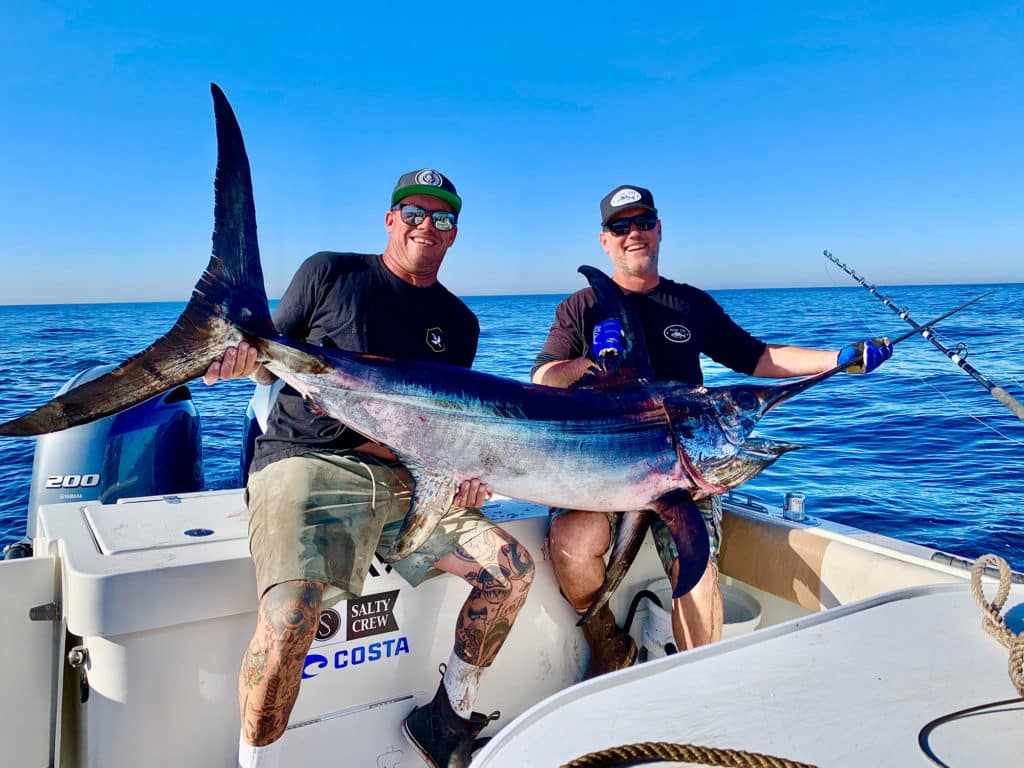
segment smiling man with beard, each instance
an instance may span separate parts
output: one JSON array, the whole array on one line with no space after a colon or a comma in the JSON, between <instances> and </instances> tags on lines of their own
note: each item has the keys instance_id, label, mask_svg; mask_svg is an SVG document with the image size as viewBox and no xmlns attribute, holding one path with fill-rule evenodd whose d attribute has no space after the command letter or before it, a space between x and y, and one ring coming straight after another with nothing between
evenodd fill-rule
<instances>
[{"instance_id":1,"label":"smiling man with beard","mask_svg":"<svg viewBox=\"0 0 1024 768\"><path fill-rule=\"evenodd\" d=\"M892 354L887 340L864 341L836 351L764 343L737 325L710 295L692 286L659 275L658 260L663 228L650 189L625 184L610 191L601 201L601 244L613 263L613 279L643 329L654 379L702 385L701 353L739 373L765 378L782 378L819 373L845 363L850 374L872 371ZM604 356L623 353L621 324L598 305L593 288L577 291L559 305L545 345L533 365L532 382L561 388L584 384L586 375L600 373ZM549 530L549 550L557 580L568 602L582 615L590 606L606 578L605 556L614 538L618 515L577 510L554 509ZM700 582L688 593L673 600L672 619L675 639L679 649L689 649L721 638L723 619L722 597L718 585L717 555L721 537L721 505L717 496L699 503L711 542L711 554ZM633 664L638 650L631 637L619 628L607 604L582 628L591 650L588 678ZM664 524L657 520L652 527L661 562L674 585L679 567L676 548Z\"/></svg>"}]
</instances>

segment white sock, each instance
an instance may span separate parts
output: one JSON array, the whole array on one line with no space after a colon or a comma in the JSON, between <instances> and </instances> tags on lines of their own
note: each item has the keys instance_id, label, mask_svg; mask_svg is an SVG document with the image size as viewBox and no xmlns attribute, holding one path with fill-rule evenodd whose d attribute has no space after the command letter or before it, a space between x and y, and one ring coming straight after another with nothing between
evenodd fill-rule
<instances>
[{"instance_id":1,"label":"white sock","mask_svg":"<svg viewBox=\"0 0 1024 768\"><path fill-rule=\"evenodd\" d=\"M450 702L454 711L464 719L470 719L472 712L472 708L476 701L479 685L486 668L474 665L464 661L453 651L444 673L443 682Z\"/></svg>"},{"instance_id":2,"label":"white sock","mask_svg":"<svg viewBox=\"0 0 1024 768\"><path fill-rule=\"evenodd\" d=\"M279 764L281 739L263 746L253 746L246 741L243 733L239 733L238 764L239 768L276 768Z\"/></svg>"}]
</instances>

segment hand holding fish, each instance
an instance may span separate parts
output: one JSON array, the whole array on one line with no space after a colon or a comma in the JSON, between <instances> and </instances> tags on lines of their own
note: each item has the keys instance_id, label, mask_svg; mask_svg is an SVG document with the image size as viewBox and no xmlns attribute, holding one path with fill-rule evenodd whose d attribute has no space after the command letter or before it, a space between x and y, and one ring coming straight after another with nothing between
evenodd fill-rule
<instances>
[{"instance_id":1,"label":"hand holding fish","mask_svg":"<svg viewBox=\"0 0 1024 768\"><path fill-rule=\"evenodd\" d=\"M891 357L893 350L893 345L886 336L863 341L842 348L838 353L837 362L838 366L846 365L846 372L853 374L870 373Z\"/></svg>"},{"instance_id":2,"label":"hand holding fish","mask_svg":"<svg viewBox=\"0 0 1024 768\"><path fill-rule=\"evenodd\" d=\"M221 360L212 362L203 376L203 381L207 386L211 386L220 380L229 380L250 377L259 369L261 364L257 360L257 349L242 340L237 347L230 347L226 349ZM258 383L269 383L262 381Z\"/></svg>"},{"instance_id":3,"label":"hand holding fish","mask_svg":"<svg viewBox=\"0 0 1024 768\"><path fill-rule=\"evenodd\" d=\"M457 493L454 498L452 504L453 508L463 507L470 508L480 508L485 503L491 499L493 493L490 487L478 478L474 478L462 482Z\"/></svg>"},{"instance_id":4,"label":"hand holding fish","mask_svg":"<svg viewBox=\"0 0 1024 768\"><path fill-rule=\"evenodd\" d=\"M624 335L622 327L617 319L613 317L596 324L593 330L592 339L592 350L602 369L613 374L618 372L621 358L625 356Z\"/></svg>"},{"instance_id":5,"label":"hand holding fish","mask_svg":"<svg viewBox=\"0 0 1024 768\"><path fill-rule=\"evenodd\" d=\"M596 324L593 330L592 339L593 343L592 348L596 357L603 358L609 355L622 356L624 352L623 340L624 336L622 328L618 320L613 317Z\"/></svg>"},{"instance_id":6,"label":"hand holding fish","mask_svg":"<svg viewBox=\"0 0 1024 768\"><path fill-rule=\"evenodd\" d=\"M570 360L554 361L543 365L534 373L532 379L533 383L560 388L568 388L577 382L585 375L591 373L596 374L601 372L601 368L593 361L586 357L581 357Z\"/></svg>"}]
</instances>

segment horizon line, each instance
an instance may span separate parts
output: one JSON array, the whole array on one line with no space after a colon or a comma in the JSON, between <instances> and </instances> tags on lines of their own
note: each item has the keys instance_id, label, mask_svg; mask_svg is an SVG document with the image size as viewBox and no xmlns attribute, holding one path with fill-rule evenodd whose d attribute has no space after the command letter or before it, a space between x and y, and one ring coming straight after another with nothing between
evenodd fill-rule
<instances>
[{"instance_id":1,"label":"horizon line","mask_svg":"<svg viewBox=\"0 0 1024 768\"><path fill-rule=\"evenodd\" d=\"M0 307L91 306L126 304L185 304L189 299L122 299L67 301L0 302ZM863 289L858 283L849 285L818 285L743 287L706 287L700 289L710 293L717 291L759 291L784 290ZM941 286L1024 285L1024 281L977 281L979 282L873 283L877 287L926 287ZM520 293L477 293L455 294L461 299L484 298L547 296L568 296L577 291L547 291ZM267 299L271 302L280 301L280 297Z\"/></svg>"}]
</instances>

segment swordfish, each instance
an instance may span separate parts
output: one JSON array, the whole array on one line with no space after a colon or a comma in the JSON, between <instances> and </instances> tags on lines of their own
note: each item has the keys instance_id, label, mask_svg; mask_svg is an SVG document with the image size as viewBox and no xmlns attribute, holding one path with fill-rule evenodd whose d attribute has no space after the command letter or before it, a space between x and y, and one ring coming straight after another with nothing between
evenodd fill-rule
<instances>
[{"instance_id":1,"label":"swordfish","mask_svg":"<svg viewBox=\"0 0 1024 768\"><path fill-rule=\"evenodd\" d=\"M577 389L563 389L527 384L477 371L444 365L403 361L307 345L280 335L274 328L267 303L259 255L250 168L238 122L222 90L212 85L218 147L212 256L183 313L164 336L105 375L74 388L30 413L0 425L0 436L28 436L65 429L116 413L199 376L230 347L244 340L256 347L261 361L316 408L394 451L415 479L413 498L392 559L400 559L419 547L448 508L462 479L479 478L502 495L549 506L624 513L626 519L613 549L606 584L585 620L606 600L625 573L653 514L665 521L679 551L680 563L674 597L687 593L703 575L709 555L708 533L694 502L742 484L795 446L750 435L767 410L843 369L838 367L814 376L773 385L747 385L707 388L636 378ZM598 291L608 291L612 281L597 269L583 270Z\"/></svg>"}]
</instances>

